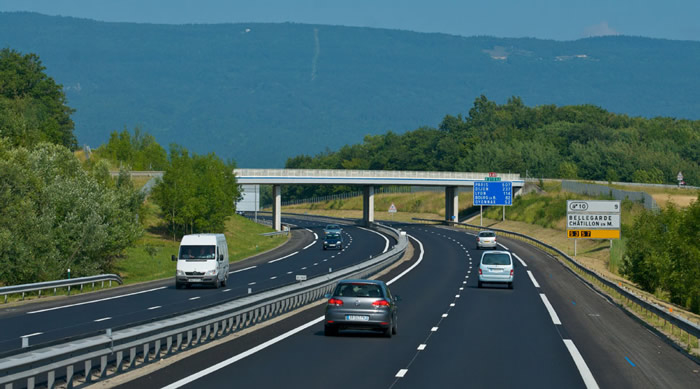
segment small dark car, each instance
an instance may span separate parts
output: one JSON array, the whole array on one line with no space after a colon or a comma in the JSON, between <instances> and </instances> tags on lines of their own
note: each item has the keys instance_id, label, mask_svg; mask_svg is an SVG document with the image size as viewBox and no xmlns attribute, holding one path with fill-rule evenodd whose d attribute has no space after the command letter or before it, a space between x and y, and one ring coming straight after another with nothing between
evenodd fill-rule
<instances>
[{"instance_id":1,"label":"small dark car","mask_svg":"<svg viewBox=\"0 0 700 389\"><path fill-rule=\"evenodd\" d=\"M324 250L329 249L342 249L343 243L342 234L338 233L330 233L324 236L323 247Z\"/></svg>"},{"instance_id":2,"label":"small dark car","mask_svg":"<svg viewBox=\"0 0 700 389\"><path fill-rule=\"evenodd\" d=\"M397 308L398 296L392 296L388 286L384 282L376 280L365 280L357 279L340 281L331 295L327 295L329 299L326 308L324 323L326 336L338 335L338 329L380 330L387 338L397 333L397 325L398 321Z\"/></svg>"}]
</instances>

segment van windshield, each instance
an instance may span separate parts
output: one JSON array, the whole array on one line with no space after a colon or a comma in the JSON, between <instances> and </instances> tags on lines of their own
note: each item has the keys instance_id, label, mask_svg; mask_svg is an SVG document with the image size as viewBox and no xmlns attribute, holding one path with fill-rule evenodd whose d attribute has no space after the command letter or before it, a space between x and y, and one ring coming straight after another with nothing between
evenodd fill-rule
<instances>
[{"instance_id":1,"label":"van windshield","mask_svg":"<svg viewBox=\"0 0 700 389\"><path fill-rule=\"evenodd\" d=\"M494 253L492 254L485 254L482 260L482 264L487 265L511 265L511 259L508 254Z\"/></svg>"},{"instance_id":2,"label":"van windshield","mask_svg":"<svg viewBox=\"0 0 700 389\"><path fill-rule=\"evenodd\" d=\"M215 246L211 245L203 246L205 245L188 245L186 246L181 246L179 256L180 259L191 260L204 260L215 259L215 252L216 254Z\"/></svg>"}]
</instances>

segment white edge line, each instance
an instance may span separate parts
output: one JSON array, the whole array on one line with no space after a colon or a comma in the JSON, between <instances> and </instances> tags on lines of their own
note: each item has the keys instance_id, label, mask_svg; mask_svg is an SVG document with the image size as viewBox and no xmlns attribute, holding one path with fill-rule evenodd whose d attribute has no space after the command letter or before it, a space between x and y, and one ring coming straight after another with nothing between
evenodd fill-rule
<instances>
[{"instance_id":1,"label":"white edge line","mask_svg":"<svg viewBox=\"0 0 700 389\"><path fill-rule=\"evenodd\" d=\"M506 250L510 251L510 249L504 245L500 243L498 243L496 244L502 247Z\"/></svg>"},{"instance_id":2,"label":"white edge line","mask_svg":"<svg viewBox=\"0 0 700 389\"><path fill-rule=\"evenodd\" d=\"M27 312L27 314L32 314L39 313L61 309L90 304L105 301L136 295L150 292L158 290L165 289L166 286L161 287L132 293L116 296L95 300L78 303L62 306L50 308L34 311Z\"/></svg>"},{"instance_id":3,"label":"white edge line","mask_svg":"<svg viewBox=\"0 0 700 389\"><path fill-rule=\"evenodd\" d=\"M304 250L312 246L317 243L317 240L314 240L313 242L303 248L302 250Z\"/></svg>"},{"instance_id":4,"label":"white edge line","mask_svg":"<svg viewBox=\"0 0 700 389\"><path fill-rule=\"evenodd\" d=\"M541 298L544 304L550 315L552 320L555 325L561 325L561 322L552 306L547 298L545 294L540 293Z\"/></svg>"},{"instance_id":5,"label":"white edge line","mask_svg":"<svg viewBox=\"0 0 700 389\"><path fill-rule=\"evenodd\" d=\"M368 231L376 234L379 235L384 238L386 242L385 247L382 253L386 253L388 251L390 242L388 238L382 234L376 231L369 229L361 227L357 227L360 229Z\"/></svg>"},{"instance_id":6,"label":"white edge line","mask_svg":"<svg viewBox=\"0 0 700 389\"><path fill-rule=\"evenodd\" d=\"M521 264L525 267L529 266L518 256L518 255L513 252L512 255L517 259L518 259Z\"/></svg>"},{"instance_id":7,"label":"white edge line","mask_svg":"<svg viewBox=\"0 0 700 389\"><path fill-rule=\"evenodd\" d=\"M219 363L189 376L162 388L164 389L174 389L188 384L196 380L221 369L258 352L293 335L306 329L324 320L324 315L274 338L246 351ZM391 284L399 279L413 269L422 261L424 252L422 243L417 239L409 235L408 236L418 242L421 252L417 261L409 268L386 283Z\"/></svg>"},{"instance_id":8,"label":"white edge line","mask_svg":"<svg viewBox=\"0 0 700 389\"><path fill-rule=\"evenodd\" d=\"M229 274L231 274L245 271L253 269L257 267L258 266L252 266L238 270L229 272Z\"/></svg>"},{"instance_id":9,"label":"white edge line","mask_svg":"<svg viewBox=\"0 0 700 389\"><path fill-rule=\"evenodd\" d=\"M153 310L161 308L163 306L157 305L159 306L153 306L148 308L148 310Z\"/></svg>"},{"instance_id":10,"label":"white edge line","mask_svg":"<svg viewBox=\"0 0 700 389\"><path fill-rule=\"evenodd\" d=\"M529 277L536 288L540 288L540 286L536 280L535 280L534 276L530 270L527 270Z\"/></svg>"},{"instance_id":11,"label":"white edge line","mask_svg":"<svg viewBox=\"0 0 700 389\"><path fill-rule=\"evenodd\" d=\"M165 389L174 389L188 384L196 380L221 369L258 352L264 349L312 326L324 320L323 316L311 321L274 338L246 351L205 369L162 388Z\"/></svg>"},{"instance_id":12,"label":"white edge line","mask_svg":"<svg viewBox=\"0 0 700 389\"><path fill-rule=\"evenodd\" d=\"M564 342L574 361L585 384L587 389L598 389L599 387L587 365L585 361L575 345L572 340L568 339L563 339L563 343Z\"/></svg>"},{"instance_id":13,"label":"white edge line","mask_svg":"<svg viewBox=\"0 0 700 389\"><path fill-rule=\"evenodd\" d=\"M273 263L287 258L297 254L300 252L298 251L297 251L293 253L283 257L269 261L268 263Z\"/></svg>"},{"instance_id":14,"label":"white edge line","mask_svg":"<svg viewBox=\"0 0 700 389\"><path fill-rule=\"evenodd\" d=\"M314 232L313 235L314 233L314 239L317 240L318 240L318 236L317 233Z\"/></svg>"},{"instance_id":15,"label":"white edge line","mask_svg":"<svg viewBox=\"0 0 700 389\"><path fill-rule=\"evenodd\" d=\"M102 318L94 320L94 322L100 322L104 321L109 320L112 318L110 317L105 317L103 318Z\"/></svg>"},{"instance_id":16,"label":"white edge line","mask_svg":"<svg viewBox=\"0 0 700 389\"><path fill-rule=\"evenodd\" d=\"M40 335L44 333L42 332L36 332L34 333L20 336L20 338L28 338L30 337Z\"/></svg>"}]
</instances>

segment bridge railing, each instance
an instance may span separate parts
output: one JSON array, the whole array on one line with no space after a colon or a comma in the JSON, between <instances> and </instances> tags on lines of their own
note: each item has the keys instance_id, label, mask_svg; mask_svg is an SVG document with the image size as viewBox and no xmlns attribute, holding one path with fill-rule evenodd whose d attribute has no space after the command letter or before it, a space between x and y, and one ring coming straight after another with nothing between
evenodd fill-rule
<instances>
[{"instance_id":1,"label":"bridge railing","mask_svg":"<svg viewBox=\"0 0 700 389\"><path fill-rule=\"evenodd\" d=\"M441 172L419 171L396 171L374 170L356 170L334 169L235 169L234 172L238 177L342 177L365 178L369 177L374 178L421 178L482 180L489 175L489 173L469 172ZM505 181L521 180L520 174L510 173L498 173L498 177Z\"/></svg>"}]
</instances>

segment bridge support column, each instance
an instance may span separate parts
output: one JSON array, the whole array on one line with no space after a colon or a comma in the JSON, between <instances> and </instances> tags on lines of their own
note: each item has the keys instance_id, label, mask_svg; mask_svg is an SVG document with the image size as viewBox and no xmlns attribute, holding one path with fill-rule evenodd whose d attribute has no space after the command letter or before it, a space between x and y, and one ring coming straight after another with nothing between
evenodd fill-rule
<instances>
[{"instance_id":1,"label":"bridge support column","mask_svg":"<svg viewBox=\"0 0 700 389\"><path fill-rule=\"evenodd\" d=\"M363 200L363 224L368 227L374 220L374 186L369 185L364 187Z\"/></svg>"},{"instance_id":2,"label":"bridge support column","mask_svg":"<svg viewBox=\"0 0 700 389\"><path fill-rule=\"evenodd\" d=\"M445 186L445 220L452 221L458 221L459 204L458 191L458 187L452 186Z\"/></svg>"},{"instance_id":3,"label":"bridge support column","mask_svg":"<svg viewBox=\"0 0 700 389\"><path fill-rule=\"evenodd\" d=\"M273 203L272 210L272 227L277 231L281 231L281 185L273 185L272 188Z\"/></svg>"}]
</instances>

